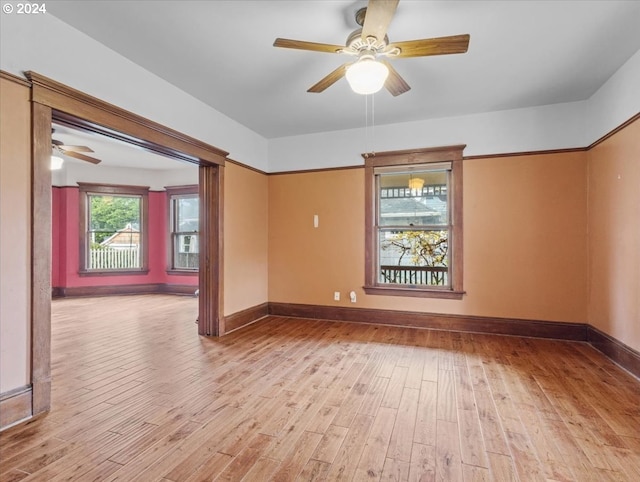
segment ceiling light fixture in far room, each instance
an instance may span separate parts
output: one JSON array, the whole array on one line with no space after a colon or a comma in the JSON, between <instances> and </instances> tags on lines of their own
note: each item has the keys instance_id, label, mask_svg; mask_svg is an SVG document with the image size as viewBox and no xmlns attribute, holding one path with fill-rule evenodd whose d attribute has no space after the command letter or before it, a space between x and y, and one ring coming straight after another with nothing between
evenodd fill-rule
<instances>
[{"instance_id":1,"label":"ceiling light fixture in far room","mask_svg":"<svg viewBox=\"0 0 640 482\"><path fill-rule=\"evenodd\" d=\"M62 157L52 155L51 158L51 164L50 169L53 170L58 170L62 169L62 168L64 161Z\"/></svg>"},{"instance_id":2,"label":"ceiling light fixture in far room","mask_svg":"<svg viewBox=\"0 0 640 482\"><path fill-rule=\"evenodd\" d=\"M376 61L373 55L364 55L357 61L346 68L346 78L352 90L356 93L364 95L373 94L381 90L389 74L389 69L383 63Z\"/></svg>"},{"instance_id":3,"label":"ceiling light fixture in far room","mask_svg":"<svg viewBox=\"0 0 640 482\"><path fill-rule=\"evenodd\" d=\"M425 182L422 178L414 177L410 177L409 181L408 186L414 193L421 193Z\"/></svg>"}]
</instances>

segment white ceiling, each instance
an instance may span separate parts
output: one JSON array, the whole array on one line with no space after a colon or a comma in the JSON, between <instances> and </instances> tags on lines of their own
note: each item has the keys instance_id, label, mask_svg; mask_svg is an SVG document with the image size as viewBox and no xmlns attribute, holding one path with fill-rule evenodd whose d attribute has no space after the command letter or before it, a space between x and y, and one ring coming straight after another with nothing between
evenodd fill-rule
<instances>
[{"instance_id":1,"label":"white ceiling","mask_svg":"<svg viewBox=\"0 0 640 482\"><path fill-rule=\"evenodd\" d=\"M273 48L275 37L341 44L356 27L353 14L365 1L144 1L48 1L46 11L265 137L272 138L365 126L365 98L351 92L344 78L320 94L306 93L307 89L346 60L342 55ZM589 98L616 70L640 48L640 1L420 1L402 0L387 33L391 42L469 33L471 38L467 54L392 60L395 67L413 89L395 99L385 90L375 96L375 124L383 124L584 100Z\"/></svg>"},{"instance_id":2,"label":"white ceiling","mask_svg":"<svg viewBox=\"0 0 640 482\"><path fill-rule=\"evenodd\" d=\"M52 138L70 146L77 145L89 147L95 152L80 153L101 160L100 164L95 165L60 153L55 150L54 155L61 156L66 163L91 166L97 169L102 166L135 169L166 170L173 169L196 168L196 166L185 161L181 161L156 154L128 143L120 141L101 135L79 130L62 125L53 123L53 129Z\"/></svg>"}]
</instances>

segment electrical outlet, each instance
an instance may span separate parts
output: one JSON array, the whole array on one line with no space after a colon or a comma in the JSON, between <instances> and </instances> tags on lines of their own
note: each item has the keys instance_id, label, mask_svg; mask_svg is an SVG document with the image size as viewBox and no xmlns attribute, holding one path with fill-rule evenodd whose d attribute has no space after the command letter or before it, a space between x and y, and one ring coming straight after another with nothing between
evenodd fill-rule
<instances>
[{"instance_id":1,"label":"electrical outlet","mask_svg":"<svg viewBox=\"0 0 640 482\"><path fill-rule=\"evenodd\" d=\"M340 301L340 292L336 292L338 291L334 292L334 301Z\"/></svg>"},{"instance_id":2,"label":"electrical outlet","mask_svg":"<svg viewBox=\"0 0 640 482\"><path fill-rule=\"evenodd\" d=\"M356 293L355 291L351 291L350 294L350 300L352 303L356 303Z\"/></svg>"}]
</instances>

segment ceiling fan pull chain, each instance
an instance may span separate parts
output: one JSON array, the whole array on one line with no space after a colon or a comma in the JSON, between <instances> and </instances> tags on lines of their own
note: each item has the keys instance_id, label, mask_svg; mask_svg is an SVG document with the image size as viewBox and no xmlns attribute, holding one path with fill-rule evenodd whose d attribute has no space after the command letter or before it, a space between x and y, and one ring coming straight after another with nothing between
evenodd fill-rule
<instances>
[{"instance_id":1,"label":"ceiling fan pull chain","mask_svg":"<svg viewBox=\"0 0 640 482\"><path fill-rule=\"evenodd\" d=\"M365 153L365 157L368 157L369 153L369 146L368 125L368 96L364 94L365 108L365 124L364 141Z\"/></svg>"},{"instance_id":2,"label":"ceiling fan pull chain","mask_svg":"<svg viewBox=\"0 0 640 482\"><path fill-rule=\"evenodd\" d=\"M371 100L372 106L371 110L372 126L371 131L372 141L371 152L372 150L372 155L375 156L375 93L371 95Z\"/></svg>"}]
</instances>

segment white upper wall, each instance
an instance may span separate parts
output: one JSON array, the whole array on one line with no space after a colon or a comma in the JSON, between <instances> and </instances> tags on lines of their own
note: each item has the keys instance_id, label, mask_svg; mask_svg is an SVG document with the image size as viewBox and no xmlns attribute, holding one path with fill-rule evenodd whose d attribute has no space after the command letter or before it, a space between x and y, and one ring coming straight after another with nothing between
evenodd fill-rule
<instances>
[{"instance_id":1,"label":"white upper wall","mask_svg":"<svg viewBox=\"0 0 640 482\"><path fill-rule=\"evenodd\" d=\"M86 163L73 163L65 162L61 170L52 171L52 186L76 186L79 182L128 185L149 186L150 190L155 191L163 190L167 186L197 185L199 181L198 167L194 165L188 165L175 169L160 170L156 169L140 169L104 166L96 166Z\"/></svg>"},{"instance_id":2,"label":"white upper wall","mask_svg":"<svg viewBox=\"0 0 640 482\"><path fill-rule=\"evenodd\" d=\"M273 139L269 143L269 172L279 172L292 170L352 166L364 164L362 153L449 145L466 144L465 156L583 147L586 106L584 101L546 106L403 123L340 131Z\"/></svg>"},{"instance_id":3,"label":"white upper wall","mask_svg":"<svg viewBox=\"0 0 640 482\"><path fill-rule=\"evenodd\" d=\"M586 137L589 144L594 142L632 117L640 112L640 49L589 99L587 116Z\"/></svg>"},{"instance_id":4,"label":"white upper wall","mask_svg":"<svg viewBox=\"0 0 640 482\"><path fill-rule=\"evenodd\" d=\"M630 58L588 101L575 102L512 110L378 126L366 128L273 139L269 140L269 172L349 166L364 164L360 153L460 144L466 144L465 156L523 152L586 147L640 112L640 51Z\"/></svg>"},{"instance_id":5,"label":"white upper wall","mask_svg":"<svg viewBox=\"0 0 640 482\"><path fill-rule=\"evenodd\" d=\"M267 140L231 119L54 17L45 15L1 15L0 69L20 76L25 71L32 70L62 83L193 137L229 152L231 158L263 170L267 170Z\"/></svg>"}]
</instances>

